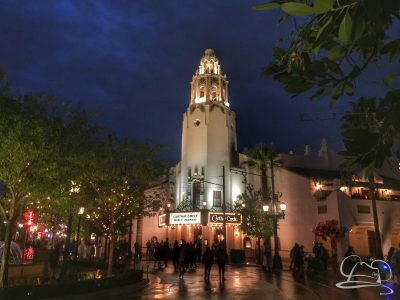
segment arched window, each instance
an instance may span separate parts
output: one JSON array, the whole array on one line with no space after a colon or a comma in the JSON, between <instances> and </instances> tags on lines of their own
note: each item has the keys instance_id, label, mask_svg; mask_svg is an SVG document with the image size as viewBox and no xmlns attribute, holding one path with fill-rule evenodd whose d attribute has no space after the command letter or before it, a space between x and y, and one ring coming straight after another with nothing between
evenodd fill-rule
<instances>
[{"instance_id":1,"label":"arched window","mask_svg":"<svg viewBox=\"0 0 400 300\"><path fill-rule=\"evenodd\" d=\"M213 101L217 101L218 100L217 95L217 86L213 85L215 86L212 86L211 93L211 98Z\"/></svg>"},{"instance_id":2,"label":"arched window","mask_svg":"<svg viewBox=\"0 0 400 300\"><path fill-rule=\"evenodd\" d=\"M204 98L205 96L205 86L200 86L199 92L199 96L200 98Z\"/></svg>"}]
</instances>

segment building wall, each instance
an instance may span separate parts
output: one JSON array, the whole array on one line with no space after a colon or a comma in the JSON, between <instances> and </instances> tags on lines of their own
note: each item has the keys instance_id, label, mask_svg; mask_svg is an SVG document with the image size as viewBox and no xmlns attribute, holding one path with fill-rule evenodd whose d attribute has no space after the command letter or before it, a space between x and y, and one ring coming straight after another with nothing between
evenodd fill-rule
<instances>
[{"instance_id":1,"label":"building wall","mask_svg":"<svg viewBox=\"0 0 400 300\"><path fill-rule=\"evenodd\" d=\"M231 159L231 151L236 150L235 114L226 107L218 105L213 106L207 103L203 103L201 108L189 107L183 118L182 143L182 160L180 163L181 171L177 185L178 202L183 201L184 194L187 194L188 184L188 170L190 167L192 176L196 169L198 174L200 174L203 166L205 170L205 180L213 183L204 183L205 193L205 199L207 202L207 207L212 207L213 201L213 190L222 190L222 166L225 165L226 182L226 199L227 203L231 202L232 197L241 193L237 190L241 188L236 182L238 180L229 180L229 171ZM235 191L232 194L232 187L233 181L235 182ZM200 123L195 126L198 120Z\"/></svg>"},{"instance_id":2,"label":"building wall","mask_svg":"<svg viewBox=\"0 0 400 300\"><path fill-rule=\"evenodd\" d=\"M281 169L276 171L276 187L275 189L277 193L283 193L280 201L287 204L285 215L285 219L280 219L278 234L281 240L281 249L287 254L296 242L305 246L305 251L311 251L314 241L313 229L316 225L317 220L316 215L316 202L310 192L310 179L284 169Z\"/></svg>"},{"instance_id":3,"label":"building wall","mask_svg":"<svg viewBox=\"0 0 400 300\"><path fill-rule=\"evenodd\" d=\"M341 224L354 231L353 235L350 234L351 238L349 240L350 243L356 241L355 237L356 235L360 239L366 240L366 231L374 231L371 200L361 199L353 199L338 190L338 200ZM395 201L377 201L377 211L380 230L382 234L381 236L382 242L383 253L387 253L391 246L398 247L398 245L392 244L393 234L400 226L400 203ZM358 206L368 206L370 213L360 213ZM367 252L363 247L362 253ZM361 249L357 244L356 248ZM397 239L395 239L396 244Z\"/></svg>"}]
</instances>

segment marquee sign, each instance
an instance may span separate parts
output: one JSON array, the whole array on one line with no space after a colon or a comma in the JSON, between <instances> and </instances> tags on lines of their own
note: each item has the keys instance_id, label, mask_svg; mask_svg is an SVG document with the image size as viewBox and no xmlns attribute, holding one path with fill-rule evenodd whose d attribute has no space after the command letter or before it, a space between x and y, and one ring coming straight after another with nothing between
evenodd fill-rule
<instances>
[{"instance_id":1,"label":"marquee sign","mask_svg":"<svg viewBox=\"0 0 400 300\"><path fill-rule=\"evenodd\" d=\"M170 216L170 224L200 224L201 222L201 213L199 212L184 212L180 213L171 213Z\"/></svg>"},{"instance_id":2,"label":"marquee sign","mask_svg":"<svg viewBox=\"0 0 400 300\"><path fill-rule=\"evenodd\" d=\"M242 220L242 218L241 214L227 213L225 215L225 222L228 224L241 224ZM209 213L209 222L214 224L219 223L217 224L222 224L224 219L223 215L225 214L221 213Z\"/></svg>"},{"instance_id":3,"label":"marquee sign","mask_svg":"<svg viewBox=\"0 0 400 300\"><path fill-rule=\"evenodd\" d=\"M158 216L158 227L164 227L166 224L166 214L162 214Z\"/></svg>"}]
</instances>

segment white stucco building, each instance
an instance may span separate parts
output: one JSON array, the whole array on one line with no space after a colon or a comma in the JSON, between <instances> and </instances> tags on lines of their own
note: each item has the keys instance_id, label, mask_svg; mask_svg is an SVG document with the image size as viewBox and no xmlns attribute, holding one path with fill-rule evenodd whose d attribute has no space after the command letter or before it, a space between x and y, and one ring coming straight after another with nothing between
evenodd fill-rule
<instances>
[{"instance_id":1,"label":"white stucco building","mask_svg":"<svg viewBox=\"0 0 400 300\"><path fill-rule=\"evenodd\" d=\"M170 207L165 207L154 216L144 218L142 235L136 235L136 221L133 227L133 239L142 238L138 242L143 245L154 236L161 240L168 238L170 242L181 239L194 242L197 238L206 239L212 243L222 237L221 216L225 191L226 212L229 212L240 194L244 192L243 173L249 183L260 189L260 176L254 175L260 171L243 167L246 155L237 152L237 142L235 112L230 107L227 76L223 75L220 63L212 49L206 49L201 59L200 63L192 78L190 97L187 108L183 115L182 130L181 161L170 170L169 181L148 192L163 194L162 189L167 189L164 201L170 202ZM302 155L288 154L279 154L284 165L275 172L276 193L282 193L282 200L287 206L284 219L280 219L278 234L280 241L281 256L288 256L290 250L295 242L303 244L306 251L311 251L315 240L322 241L331 252L336 252L340 258L350 243L360 255L370 256L374 254L373 246L374 242L371 201L367 199L368 181L361 172L353 170L350 184L344 181L340 166L342 158L328 147L327 142L323 140L318 153L312 154L308 146ZM378 202L377 207L384 252L391 246L397 247L400 242L400 176L398 160L388 161L376 177ZM229 214L227 221L227 243L228 249L256 248L256 240L245 236L240 230L240 220ZM336 238L337 250L332 249L329 236L324 239L314 236L313 231L318 223L334 220L347 229L344 236ZM170 212L181 212L172 216Z\"/></svg>"}]
</instances>

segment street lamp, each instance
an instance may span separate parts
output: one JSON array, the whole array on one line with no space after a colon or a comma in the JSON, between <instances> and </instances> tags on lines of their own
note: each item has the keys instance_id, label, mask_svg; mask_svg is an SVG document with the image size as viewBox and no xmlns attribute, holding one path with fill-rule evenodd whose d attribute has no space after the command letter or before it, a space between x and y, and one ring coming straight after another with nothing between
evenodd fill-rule
<instances>
[{"instance_id":1,"label":"street lamp","mask_svg":"<svg viewBox=\"0 0 400 300\"><path fill-rule=\"evenodd\" d=\"M273 218L274 241L274 250L273 265L273 269L277 270L281 270L282 268L282 261L281 257L279 253L279 240L278 236L277 227L278 219L281 218L285 219L285 213L287 206L285 203L280 202L275 199L276 195L272 201L272 210L270 211L271 206L267 205L263 205L263 210L267 215L267 217L270 216Z\"/></svg>"},{"instance_id":2,"label":"street lamp","mask_svg":"<svg viewBox=\"0 0 400 300\"><path fill-rule=\"evenodd\" d=\"M225 167L226 166L222 165L222 184L212 182L205 180L204 181L204 176L196 173L195 172L193 176L188 176L188 181L189 183L204 182L218 186L222 188L222 202L223 222L223 239L226 244L226 211L225 190ZM204 201L202 205L207 206L203 204L207 201Z\"/></svg>"},{"instance_id":3,"label":"street lamp","mask_svg":"<svg viewBox=\"0 0 400 300\"><path fill-rule=\"evenodd\" d=\"M204 202L202 203L205 210L207 207L207 202L206 201L202 201Z\"/></svg>"},{"instance_id":4,"label":"street lamp","mask_svg":"<svg viewBox=\"0 0 400 300\"><path fill-rule=\"evenodd\" d=\"M78 248L80 240L80 232L81 220L83 213L84 215L85 209L84 207L80 207L78 211L78 222L77 237L76 250L74 259L75 261L77 260L78 252Z\"/></svg>"}]
</instances>

